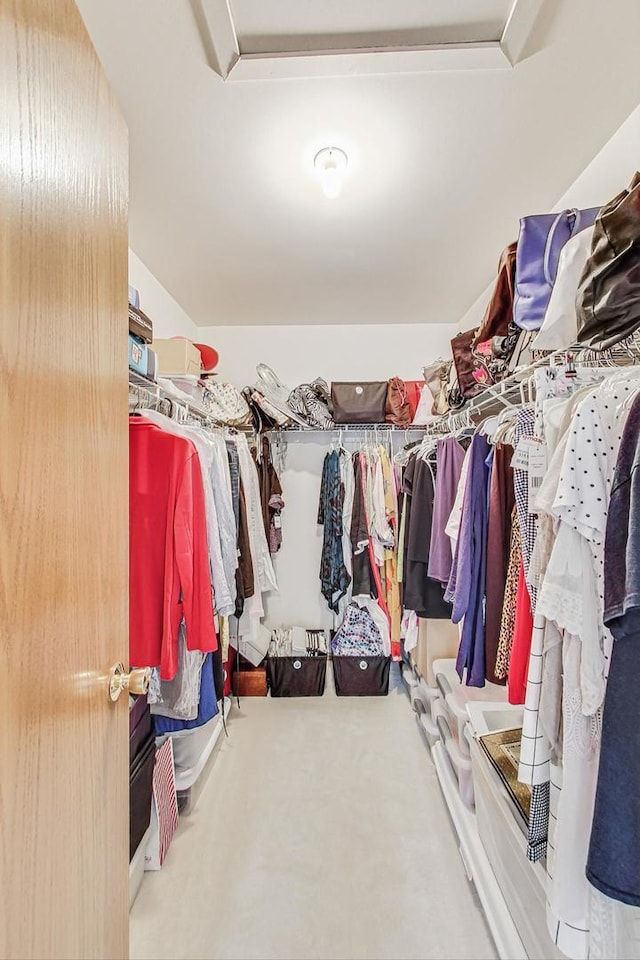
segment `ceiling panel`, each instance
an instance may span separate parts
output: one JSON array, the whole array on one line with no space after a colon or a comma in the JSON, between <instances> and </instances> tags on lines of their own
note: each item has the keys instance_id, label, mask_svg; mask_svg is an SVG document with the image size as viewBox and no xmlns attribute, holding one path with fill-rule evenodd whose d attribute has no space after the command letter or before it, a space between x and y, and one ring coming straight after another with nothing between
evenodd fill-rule
<instances>
[{"instance_id":1,"label":"ceiling panel","mask_svg":"<svg viewBox=\"0 0 640 960\"><path fill-rule=\"evenodd\" d=\"M356 46L442 43L499 40L512 5L512 0L399 0L392 3L372 3L367 0L292 0L229 0L241 52L261 52L328 49L338 44Z\"/></svg>"}]
</instances>

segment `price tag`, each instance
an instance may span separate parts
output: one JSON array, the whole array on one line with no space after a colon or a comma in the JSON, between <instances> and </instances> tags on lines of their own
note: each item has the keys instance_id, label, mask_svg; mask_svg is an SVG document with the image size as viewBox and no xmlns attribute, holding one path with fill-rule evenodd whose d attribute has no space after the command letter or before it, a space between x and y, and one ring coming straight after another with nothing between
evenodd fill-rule
<instances>
[{"instance_id":1,"label":"price tag","mask_svg":"<svg viewBox=\"0 0 640 960\"><path fill-rule=\"evenodd\" d=\"M546 444L540 442L535 444L529 454L528 484L529 512L536 512L535 508L531 509L535 502L536 493L541 487L547 471L548 463L548 452Z\"/></svg>"},{"instance_id":2,"label":"price tag","mask_svg":"<svg viewBox=\"0 0 640 960\"><path fill-rule=\"evenodd\" d=\"M282 523L280 515L276 514L273 518L273 522L275 530L276 529L280 529L282 525Z\"/></svg>"},{"instance_id":3,"label":"price tag","mask_svg":"<svg viewBox=\"0 0 640 960\"><path fill-rule=\"evenodd\" d=\"M515 450L511 463L512 469L519 469L527 472L529 468L529 459L532 448L535 448L538 444L529 438L521 438Z\"/></svg>"}]
</instances>

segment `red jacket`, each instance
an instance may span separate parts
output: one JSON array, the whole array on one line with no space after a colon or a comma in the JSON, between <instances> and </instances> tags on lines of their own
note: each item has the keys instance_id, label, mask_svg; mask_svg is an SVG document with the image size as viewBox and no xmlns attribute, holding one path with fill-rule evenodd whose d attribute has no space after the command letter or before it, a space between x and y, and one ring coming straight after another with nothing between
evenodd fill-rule
<instances>
[{"instance_id":1,"label":"red jacket","mask_svg":"<svg viewBox=\"0 0 640 960\"><path fill-rule=\"evenodd\" d=\"M160 666L162 679L173 679L178 663L178 629L184 616L188 648L210 652L218 648L214 623L203 486L200 465L195 448L189 440L166 433L145 418L130 418L130 663L136 666Z\"/></svg>"}]
</instances>

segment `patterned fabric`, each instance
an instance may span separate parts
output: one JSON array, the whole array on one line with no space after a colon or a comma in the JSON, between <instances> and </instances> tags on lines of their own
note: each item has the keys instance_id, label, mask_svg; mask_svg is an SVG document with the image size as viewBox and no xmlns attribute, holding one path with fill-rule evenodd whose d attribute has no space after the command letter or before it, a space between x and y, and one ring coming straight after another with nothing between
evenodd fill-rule
<instances>
[{"instance_id":1,"label":"patterned fabric","mask_svg":"<svg viewBox=\"0 0 640 960\"><path fill-rule=\"evenodd\" d=\"M352 602L347 608L343 622L332 640L331 647L334 654L340 656L376 656L383 655L385 651L379 630L368 610Z\"/></svg>"},{"instance_id":2,"label":"patterned fabric","mask_svg":"<svg viewBox=\"0 0 640 960\"><path fill-rule=\"evenodd\" d=\"M343 522L344 486L341 480L340 471L339 455L335 450L325 457L323 468L317 523L324 526L324 532L320 571L321 591L332 611L337 614L339 610L339 602L346 593L351 581L350 577L345 565L343 550Z\"/></svg>"},{"instance_id":3,"label":"patterned fabric","mask_svg":"<svg viewBox=\"0 0 640 960\"><path fill-rule=\"evenodd\" d=\"M309 384L302 384L294 389L288 397L288 406L300 417L311 426L323 429L330 429L334 426L328 404L328 387L321 379Z\"/></svg>"},{"instance_id":4,"label":"patterned fabric","mask_svg":"<svg viewBox=\"0 0 640 960\"><path fill-rule=\"evenodd\" d=\"M529 827L527 851L527 857L529 861L536 862L546 856L547 850L547 839L549 820L550 794L550 783L546 782L532 787L529 821Z\"/></svg>"},{"instance_id":5,"label":"patterned fabric","mask_svg":"<svg viewBox=\"0 0 640 960\"><path fill-rule=\"evenodd\" d=\"M509 665L515 625L516 602L521 556L520 528L515 507L512 514L512 521L510 547L510 557L505 588L504 602L496 662L496 676L501 679L505 679L508 675Z\"/></svg>"},{"instance_id":6,"label":"patterned fabric","mask_svg":"<svg viewBox=\"0 0 640 960\"><path fill-rule=\"evenodd\" d=\"M522 554L525 574L525 578L528 583L529 565L535 544L537 520L536 516L529 513L528 472L515 467L514 472L514 478L515 498L520 529ZM531 408L524 408L518 411L514 433L514 450L518 445L520 439L534 437L535 411ZM531 607L534 612L538 592L532 587L529 591L531 599Z\"/></svg>"},{"instance_id":7,"label":"patterned fabric","mask_svg":"<svg viewBox=\"0 0 640 960\"><path fill-rule=\"evenodd\" d=\"M175 782L173 750L172 741L170 736L157 751L155 759L153 775L153 789L154 813L157 820L158 830L157 865L153 864L154 868L159 869L162 865L174 834L178 825L178 812Z\"/></svg>"}]
</instances>

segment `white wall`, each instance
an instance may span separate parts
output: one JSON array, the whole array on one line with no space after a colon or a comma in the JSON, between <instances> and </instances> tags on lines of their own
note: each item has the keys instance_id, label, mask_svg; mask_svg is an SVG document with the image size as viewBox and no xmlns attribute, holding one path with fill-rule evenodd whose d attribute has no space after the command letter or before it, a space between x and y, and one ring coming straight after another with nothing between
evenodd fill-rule
<instances>
[{"instance_id":1,"label":"white wall","mask_svg":"<svg viewBox=\"0 0 640 960\"><path fill-rule=\"evenodd\" d=\"M441 355L450 355L450 339L456 331L445 325L391 325L267 326L199 328L201 340L215 347L221 356L218 370L221 378L241 386L254 382L256 363L269 363L283 382L292 387L320 375L329 381L357 379L378 380L397 375L407 379L421 379L421 366ZM274 562L280 591L267 597L265 624L271 628L280 626L333 627L333 617L320 593L319 573L323 531L316 522L323 459L334 436L321 434L292 434L287 438L286 465L281 477L286 505L283 514L283 545ZM358 437L346 434L342 440L348 448L357 446ZM404 442L404 432L393 437L396 448Z\"/></svg>"},{"instance_id":2,"label":"white wall","mask_svg":"<svg viewBox=\"0 0 640 960\"><path fill-rule=\"evenodd\" d=\"M638 106L553 207L550 212L556 212L570 208L587 208L605 204L629 184L635 171L640 168L640 106ZM496 278L492 278L487 287L460 320L458 330L465 331L480 325ZM515 222L512 236L509 241L517 239L519 225ZM526 210L523 215L543 211ZM496 250L496 270L500 253Z\"/></svg>"},{"instance_id":3,"label":"white wall","mask_svg":"<svg viewBox=\"0 0 640 960\"><path fill-rule=\"evenodd\" d=\"M183 336L197 340L197 328L186 313L133 251L129 248L129 283L139 290L141 309L152 319L154 338L168 338L174 336Z\"/></svg>"},{"instance_id":4,"label":"white wall","mask_svg":"<svg viewBox=\"0 0 640 960\"><path fill-rule=\"evenodd\" d=\"M221 378L240 386L252 383L256 380L256 364L263 361L274 369L281 381L291 386L322 376L328 381L357 379L380 380L396 375L407 379L420 379L421 366L440 355L449 355L452 329L449 325L388 324L390 325L238 326L200 327L198 333L202 341L213 346L221 354L218 369Z\"/></svg>"}]
</instances>

